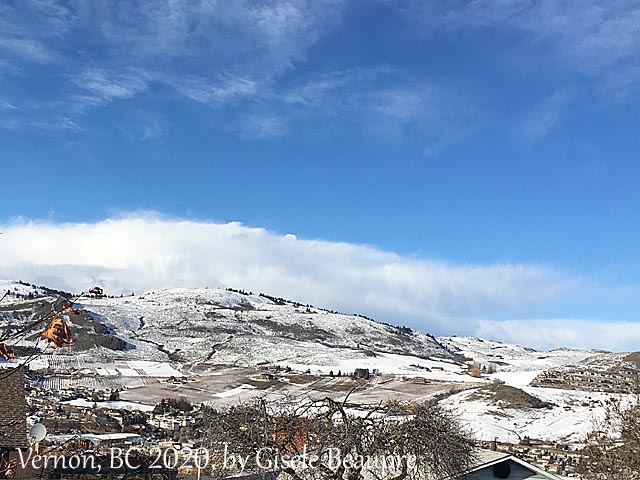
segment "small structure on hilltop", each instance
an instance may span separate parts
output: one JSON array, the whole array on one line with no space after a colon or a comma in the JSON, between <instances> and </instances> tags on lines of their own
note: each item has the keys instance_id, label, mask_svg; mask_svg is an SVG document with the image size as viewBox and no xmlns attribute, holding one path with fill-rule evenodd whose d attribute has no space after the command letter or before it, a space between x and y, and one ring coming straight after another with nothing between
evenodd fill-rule
<instances>
[{"instance_id":1,"label":"small structure on hilltop","mask_svg":"<svg viewBox=\"0 0 640 480\"><path fill-rule=\"evenodd\" d=\"M100 287L96 286L89 290L89 293L97 296L101 296L104 294L104 290Z\"/></svg>"}]
</instances>

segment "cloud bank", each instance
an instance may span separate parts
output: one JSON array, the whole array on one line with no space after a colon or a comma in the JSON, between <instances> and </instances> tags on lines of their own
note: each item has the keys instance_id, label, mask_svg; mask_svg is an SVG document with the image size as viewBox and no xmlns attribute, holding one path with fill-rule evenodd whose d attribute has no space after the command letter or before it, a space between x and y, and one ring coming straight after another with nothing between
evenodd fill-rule
<instances>
[{"instance_id":1,"label":"cloud bank","mask_svg":"<svg viewBox=\"0 0 640 480\"><path fill-rule=\"evenodd\" d=\"M150 291L173 287L233 287L273 294L349 313L359 312L390 323L409 325L434 334L474 334L541 347L561 346L602 347L624 349L640 338L640 325L632 331L624 325L556 320L507 320L511 318L524 318L544 305L553 305L575 300L589 285L585 280L564 275L548 267L522 264L466 265L400 255L364 245L301 239L235 223L223 224L161 217L154 214L137 214L93 223L51 223L19 221L0 227L4 233L0 238L0 278L25 280L77 292L98 284L113 294Z\"/></svg>"},{"instance_id":2,"label":"cloud bank","mask_svg":"<svg viewBox=\"0 0 640 480\"><path fill-rule=\"evenodd\" d=\"M577 319L541 319L533 318L524 320L490 321L484 320L478 323L475 332L478 337L506 339L514 343L542 348L547 348L551 346L573 348L597 348L616 351L637 351L640 344L640 322L607 322Z\"/></svg>"}]
</instances>

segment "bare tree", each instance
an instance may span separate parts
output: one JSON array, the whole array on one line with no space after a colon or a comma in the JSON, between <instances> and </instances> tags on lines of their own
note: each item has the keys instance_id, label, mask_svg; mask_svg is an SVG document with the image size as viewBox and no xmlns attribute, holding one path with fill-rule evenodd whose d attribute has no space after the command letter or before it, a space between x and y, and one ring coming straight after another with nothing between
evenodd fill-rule
<instances>
[{"instance_id":1,"label":"bare tree","mask_svg":"<svg viewBox=\"0 0 640 480\"><path fill-rule=\"evenodd\" d=\"M632 402L625 403L613 398L607 402L604 419L595 422L594 430L587 435L586 446L583 451L584 455L580 467L583 478L591 480L640 480L640 396L636 395Z\"/></svg>"},{"instance_id":2,"label":"bare tree","mask_svg":"<svg viewBox=\"0 0 640 480\"><path fill-rule=\"evenodd\" d=\"M246 473L284 472L296 480L361 480L365 478L393 480L445 478L459 474L467 469L473 460L473 444L455 417L438 405L413 405L409 408L394 401L364 411L347 408L345 403L326 398L321 400L302 402L280 402L270 403L263 399L228 407L222 410L210 409L206 411L206 427L205 442L213 475L219 478Z\"/></svg>"}]
</instances>

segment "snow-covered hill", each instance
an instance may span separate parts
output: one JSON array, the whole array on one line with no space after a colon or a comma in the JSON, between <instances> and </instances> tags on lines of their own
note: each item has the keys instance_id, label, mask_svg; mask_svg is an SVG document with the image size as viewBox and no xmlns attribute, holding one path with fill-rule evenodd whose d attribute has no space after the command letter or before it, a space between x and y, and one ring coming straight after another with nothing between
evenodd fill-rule
<instances>
[{"instance_id":1,"label":"snow-covered hill","mask_svg":"<svg viewBox=\"0 0 640 480\"><path fill-rule=\"evenodd\" d=\"M495 396L479 394L480 388L469 389L444 399L441 404L459 414L460 418L479 440L491 440L495 438L502 442L518 443L525 437L546 441L576 444L583 442L587 433L594 429L594 420L604 416L606 403L614 398L626 401L629 395L616 395L598 392L588 392L526 386L522 386L519 390L543 402L547 402L548 407L536 408L510 405L502 399L496 400Z\"/></svg>"},{"instance_id":2,"label":"snow-covered hill","mask_svg":"<svg viewBox=\"0 0 640 480\"><path fill-rule=\"evenodd\" d=\"M561 349L543 353L530 348L471 337L433 337L402 327L395 327L354 315L345 315L274 298L217 289L174 289L122 298L82 297L80 314L68 314L66 319L79 340L74 347L50 351L29 363L31 369L45 373L41 380L43 387L54 390L80 385L94 389L121 388L123 399L146 405L170 394L204 402L234 402L251 395L343 395L355 380L327 374L351 372L358 368L378 369L380 373L361 385L351 401L372 404L388 399L417 400L438 399L443 405L458 412L479 439L494 439L517 442L525 436L556 442L577 443L591 427L591 418L602 416L608 393L580 391L580 385L566 386L557 383L560 371L573 375L577 369L597 371L638 361L638 355ZM36 315L48 312L52 302L61 302L65 293L21 283L1 282L9 293L0 303L0 328L17 327ZM17 357L28 356L41 332L35 330L16 349ZM468 368L472 363L486 368L480 379L470 375ZM266 381L261 376L269 372L289 372L288 365L292 373L277 373L278 378ZM546 378L544 372L551 372L554 384L541 384L539 378ZM7 363L20 363L20 357Z\"/></svg>"},{"instance_id":3,"label":"snow-covered hill","mask_svg":"<svg viewBox=\"0 0 640 480\"><path fill-rule=\"evenodd\" d=\"M189 362L200 361L223 364L252 365L269 362L323 363L322 357L338 359L345 356L368 358L380 353L407 355L425 358L431 356L450 357L450 353L431 336L380 323L358 316L338 314L324 310L256 295L251 295L218 289L171 289L156 293L120 298L86 298L81 301L82 307L98 320L132 345L131 354L158 357L158 352L173 360Z\"/></svg>"},{"instance_id":4,"label":"snow-covered hill","mask_svg":"<svg viewBox=\"0 0 640 480\"><path fill-rule=\"evenodd\" d=\"M79 338L75 350L94 350L95 355L105 358L167 360L183 363L198 362L246 366L278 363L323 368L321 367L364 365L374 368L388 366L391 356L408 357L407 365L429 357L451 358L451 354L431 336L405 328L379 323L361 316L340 314L271 297L218 289L172 289L140 296L118 297L81 297L81 315L68 315L66 319ZM5 282L8 294L0 305L0 324L17 326L65 293L21 283ZM35 333L23 341L23 346L31 346L39 336Z\"/></svg>"},{"instance_id":5,"label":"snow-covered hill","mask_svg":"<svg viewBox=\"0 0 640 480\"><path fill-rule=\"evenodd\" d=\"M628 358L629 354L569 349L558 349L547 352L537 351L527 347L471 337L439 337L438 341L454 352L464 355L469 361L483 367L495 369L495 373L482 376L492 384L471 388L450 396L442 401L443 405L456 411L478 438L484 440L497 439L504 442L518 443L525 437L547 441L573 444L583 442L586 434L593 429L594 419L604 416L606 402L612 398L626 399L628 395L607 393L600 391L584 390L566 383L542 385L539 378L544 377L544 372L572 371L596 364L603 368L610 368L620 363L620 358Z\"/></svg>"},{"instance_id":6,"label":"snow-covered hill","mask_svg":"<svg viewBox=\"0 0 640 480\"><path fill-rule=\"evenodd\" d=\"M48 296L53 296L65 293L63 292L48 288L49 287L32 285L28 283L19 281L1 280L0 278L0 298L4 298L0 304L0 305L9 305L16 302L21 299L30 299Z\"/></svg>"},{"instance_id":7,"label":"snow-covered hill","mask_svg":"<svg viewBox=\"0 0 640 480\"><path fill-rule=\"evenodd\" d=\"M492 366L496 372L538 372L566 365L574 365L593 355L594 351L579 350L562 348L544 352L539 351L523 346L505 343L473 337L459 336L450 336L448 337L438 337L438 341L452 351L461 354L482 366Z\"/></svg>"}]
</instances>

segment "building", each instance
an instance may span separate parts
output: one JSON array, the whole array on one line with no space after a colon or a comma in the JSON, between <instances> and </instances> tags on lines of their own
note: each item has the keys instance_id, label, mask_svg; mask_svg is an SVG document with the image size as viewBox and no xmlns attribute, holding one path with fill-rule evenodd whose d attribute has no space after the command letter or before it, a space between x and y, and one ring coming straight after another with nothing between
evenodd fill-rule
<instances>
[{"instance_id":1,"label":"building","mask_svg":"<svg viewBox=\"0 0 640 480\"><path fill-rule=\"evenodd\" d=\"M106 434L84 434L80 435L80 439L89 442L95 446L109 447L128 447L142 444L144 440L140 435L128 433L110 433Z\"/></svg>"},{"instance_id":2,"label":"building","mask_svg":"<svg viewBox=\"0 0 640 480\"><path fill-rule=\"evenodd\" d=\"M498 452L490 450L479 449L477 451L473 466L468 470L455 477L450 477L439 480L456 480L460 479L471 480L495 480L499 479L518 480L561 480L561 478L515 457L508 453Z\"/></svg>"}]
</instances>

